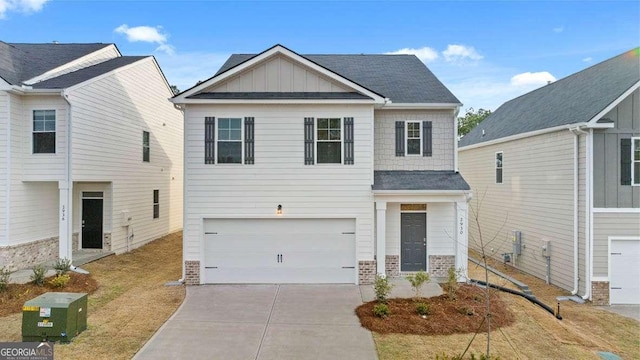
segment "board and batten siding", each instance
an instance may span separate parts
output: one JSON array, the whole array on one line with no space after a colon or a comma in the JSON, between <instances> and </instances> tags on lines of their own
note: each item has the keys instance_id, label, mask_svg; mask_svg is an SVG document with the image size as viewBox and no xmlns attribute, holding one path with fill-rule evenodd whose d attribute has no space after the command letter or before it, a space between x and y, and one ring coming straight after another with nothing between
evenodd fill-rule
<instances>
[{"instance_id":1,"label":"board and batten siding","mask_svg":"<svg viewBox=\"0 0 640 360\"><path fill-rule=\"evenodd\" d=\"M640 237L640 213L596 213L593 214L593 227L594 231L593 238L594 243L593 266L593 275L597 277L607 277L611 275L608 272L609 250L608 246L609 244L608 238L611 236L626 237Z\"/></svg>"},{"instance_id":2,"label":"board and batten siding","mask_svg":"<svg viewBox=\"0 0 640 360\"><path fill-rule=\"evenodd\" d=\"M182 182L183 144L182 115L167 99L172 95L152 58L147 58L121 68L106 76L70 89L69 100L72 105L73 127L73 182L111 182L112 250L119 253L127 250L128 230L135 234L129 246L135 248L157 238L182 228ZM143 131L150 132L150 162L143 162L142 146ZM153 189L160 190L160 218L153 219ZM124 224L122 211L128 211L132 220L129 230ZM75 216L79 216L77 207Z\"/></svg>"},{"instance_id":3,"label":"board and batten siding","mask_svg":"<svg viewBox=\"0 0 640 360\"><path fill-rule=\"evenodd\" d=\"M454 127L455 122L453 110L375 110L375 170L454 170ZM432 156L407 155L400 157L396 156L396 146L395 121L432 121Z\"/></svg>"},{"instance_id":4,"label":"board and batten siding","mask_svg":"<svg viewBox=\"0 0 640 360\"><path fill-rule=\"evenodd\" d=\"M372 260L374 255L373 241L373 197L371 192L373 153L371 138L373 123L373 107L369 105L245 105L188 105L185 111L185 195L185 260L202 260L201 242L203 237L202 219L221 217L276 217L275 212L278 205L283 205L283 217L356 217L356 249L358 260ZM204 164L204 119L210 117L255 117L255 165L230 164ZM326 164L304 165L304 121L305 117L354 117L354 155L355 161L354 165Z\"/></svg>"},{"instance_id":5,"label":"board and batten siding","mask_svg":"<svg viewBox=\"0 0 640 360\"><path fill-rule=\"evenodd\" d=\"M551 283L569 290L573 289L574 199L574 136L569 130L564 130L466 150L462 148L459 154L460 172L471 186L474 196L469 205L469 248L480 250L480 242L475 213L482 230L484 242L495 239L486 249L496 258L502 260L502 253L512 253L512 230L519 230L522 235L522 254L515 258L515 266L542 279L546 278L546 261L541 252L542 240L551 241ZM503 184L495 184L495 152L503 151ZM579 169L585 168L585 141L580 141ZM579 234L584 235L584 222L579 227ZM584 192L580 192L579 198L584 198ZM584 181L584 173L578 177ZM584 244L584 236L578 240ZM578 260L583 261L584 256Z\"/></svg>"},{"instance_id":6,"label":"board and batten siding","mask_svg":"<svg viewBox=\"0 0 640 360\"><path fill-rule=\"evenodd\" d=\"M8 132L8 124L9 118L8 114L10 95L4 92L0 92L0 246L8 246L6 212L8 204L8 190L7 183L10 181L8 168L8 143L9 139Z\"/></svg>"},{"instance_id":7,"label":"board and batten siding","mask_svg":"<svg viewBox=\"0 0 640 360\"><path fill-rule=\"evenodd\" d=\"M594 130L593 148L594 178L594 208L640 208L640 186L621 185L621 175L620 171L621 158L620 140L635 137L640 137L640 89L637 89L603 117L612 120L616 126L612 129L600 130Z\"/></svg>"},{"instance_id":8,"label":"board and batten siding","mask_svg":"<svg viewBox=\"0 0 640 360\"><path fill-rule=\"evenodd\" d=\"M345 86L340 84L335 81L321 75L318 72L282 56L275 56L234 76L220 84L215 85L202 91L205 92L345 92L349 91Z\"/></svg>"},{"instance_id":9,"label":"board and batten siding","mask_svg":"<svg viewBox=\"0 0 640 360\"><path fill-rule=\"evenodd\" d=\"M86 55L85 56L60 66L34 78L36 81L27 81L27 83L31 84L43 81L51 78L56 77L106 61L120 56L120 55L115 45L110 45Z\"/></svg>"}]
</instances>

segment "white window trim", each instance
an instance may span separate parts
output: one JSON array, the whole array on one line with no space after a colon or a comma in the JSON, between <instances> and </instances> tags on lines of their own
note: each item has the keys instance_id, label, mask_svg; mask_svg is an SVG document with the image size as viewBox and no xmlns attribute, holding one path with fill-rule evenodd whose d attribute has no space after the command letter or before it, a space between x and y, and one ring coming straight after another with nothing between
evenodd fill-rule
<instances>
[{"instance_id":1,"label":"white window trim","mask_svg":"<svg viewBox=\"0 0 640 360\"><path fill-rule=\"evenodd\" d=\"M56 155L58 150L58 121L57 110L50 108L32 108L31 111L31 120L30 118L31 123L30 144L30 151L31 155L40 156L49 156ZM33 116L35 111L53 111L55 119L55 130L53 131L56 135L54 146L54 153L37 153L33 151L33 134L36 133L34 126L33 122L34 122ZM52 131L38 131L37 133L47 133Z\"/></svg>"},{"instance_id":2,"label":"white window trim","mask_svg":"<svg viewBox=\"0 0 640 360\"><path fill-rule=\"evenodd\" d=\"M632 137L631 140L631 170L630 168L631 174L631 185L634 186L640 186L640 179L636 179L634 178L635 172L635 165L636 163L640 163L640 160L635 160L634 154L635 144L636 141L640 142L640 137ZM637 183L635 182L638 181Z\"/></svg>"},{"instance_id":3,"label":"white window trim","mask_svg":"<svg viewBox=\"0 0 640 360\"><path fill-rule=\"evenodd\" d=\"M496 184L503 184L504 182L504 168L503 151L496 151L494 155L493 161L494 169L494 175L493 173L495 185ZM501 170L501 182L497 182L496 173L499 168ZM497 165L497 155L501 153L501 166L499 167Z\"/></svg>"},{"instance_id":4,"label":"white window trim","mask_svg":"<svg viewBox=\"0 0 640 360\"><path fill-rule=\"evenodd\" d=\"M221 166L238 166L245 165L245 125L244 116L221 116L216 118L214 133L214 137L215 155L214 164ZM240 124L241 137L240 135L241 152L240 163L218 163L219 150L218 145L219 143L218 134L220 119L240 119ZM223 140L223 142L238 142L236 141L231 141Z\"/></svg>"},{"instance_id":5,"label":"white window trim","mask_svg":"<svg viewBox=\"0 0 640 360\"><path fill-rule=\"evenodd\" d=\"M423 155L423 125L421 120L406 120L405 123L404 129L405 135L405 156L412 157L410 156L415 156L419 157ZM419 128L418 132L419 137L418 138L420 142L419 150L419 154L409 154L408 151L408 143L409 139L408 134L408 124L411 123L417 123ZM414 139L416 138L411 138Z\"/></svg>"},{"instance_id":6,"label":"white window trim","mask_svg":"<svg viewBox=\"0 0 640 360\"><path fill-rule=\"evenodd\" d=\"M344 117L328 116L322 116L314 118L314 164L322 166L343 165L344 163ZM318 136L318 119L340 119L340 145L341 161L338 163L318 163L318 142L336 142L334 141L319 141Z\"/></svg>"}]
</instances>

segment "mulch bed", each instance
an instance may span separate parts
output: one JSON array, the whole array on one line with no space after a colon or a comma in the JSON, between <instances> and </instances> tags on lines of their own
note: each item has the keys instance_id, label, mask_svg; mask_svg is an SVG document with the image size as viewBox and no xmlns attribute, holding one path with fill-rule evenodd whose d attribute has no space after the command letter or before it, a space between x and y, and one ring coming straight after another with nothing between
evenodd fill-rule
<instances>
[{"instance_id":1,"label":"mulch bed","mask_svg":"<svg viewBox=\"0 0 640 360\"><path fill-rule=\"evenodd\" d=\"M55 288L48 282L56 276L47 277L44 286L38 286L32 283L22 284L9 284L7 290L0 293L0 317L20 312L24 303L42 294L49 292L68 292L87 293L91 294L97 290L98 284L96 280L92 278L90 274L82 274L69 272L70 280L64 288Z\"/></svg>"},{"instance_id":2,"label":"mulch bed","mask_svg":"<svg viewBox=\"0 0 640 360\"><path fill-rule=\"evenodd\" d=\"M486 332L486 322L479 327L485 317L485 294L483 289L470 285L462 285L457 290L455 300L450 300L447 293L437 297L413 299L404 299L396 298L387 300L390 313L386 318L376 317L373 312L373 307L378 303L374 301L366 303L358 307L356 311L363 327L381 334L393 333L427 335L446 335L458 333L472 333L478 330ZM497 293L492 292L490 300L491 312L491 329L512 325L515 321L515 317L502 301ZM416 313L416 305L419 301L430 305L430 314L423 318Z\"/></svg>"}]
</instances>

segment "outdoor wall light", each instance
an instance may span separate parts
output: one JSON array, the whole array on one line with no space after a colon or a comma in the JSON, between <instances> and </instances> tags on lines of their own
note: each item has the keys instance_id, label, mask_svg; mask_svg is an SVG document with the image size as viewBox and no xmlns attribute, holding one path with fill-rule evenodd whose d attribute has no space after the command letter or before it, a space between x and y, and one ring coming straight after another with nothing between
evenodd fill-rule
<instances>
[{"instance_id":1,"label":"outdoor wall light","mask_svg":"<svg viewBox=\"0 0 640 360\"><path fill-rule=\"evenodd\" d=\"M281 215L283 214L282 205L278 205L276 211L276 215Z\"/></svg>"}]
</instances>

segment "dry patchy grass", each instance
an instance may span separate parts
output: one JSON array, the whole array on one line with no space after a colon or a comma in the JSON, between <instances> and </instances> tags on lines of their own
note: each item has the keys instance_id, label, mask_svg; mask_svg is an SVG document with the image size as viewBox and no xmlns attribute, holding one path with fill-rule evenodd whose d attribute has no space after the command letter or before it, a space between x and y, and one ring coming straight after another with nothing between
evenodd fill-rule
<instances>
[{"instance_id":1,"label":"dry patchy grass","mask_svg":"<svg viewBox=\"0 0 640 360\"><path fill-rule=\"evenodd\" d=\"M130 359L177 308L183 301L185 294L185 287L165 287L164 283L181 277L182 241L181 233L173 233L126 254L104 258L83 266L99 284L97 291L89 296L88 315L88 328L68 345L56 345L55 352L57 358L68 359ZM0 341L21 341L21 313L0 318Z\"/></svg>"},{"instance_id":2,"label":"dry patchy grass","mask_svg":"<svg viewBox=\"0 0 640 360\"><path fill-rule=\"evenodd\" d=\"M561 302L562 321L556 319L546 311L523 298L501 292L500 297L515 316L515 323L510 326L493 330L491 334L492 355L498 355L503 359L600 359L597 351L607 351L615 353L624 359L640 359L640 322L611 313L589 304L578 304L568 301ZM459 354L464 350L471 339L472 334L464 334L429 336L393 334L384 335L373 332L380 360L399 360L434 359L437 354L445 353L450 355ZM499 262L492 262L493 267L527 284L537 298L553 308L556 308L556 296L568 295L568 292L552 285L548 285L543 281ZM469 350L475 353L484 353L486 349L486 334L479 334ZM473 263L469 263L469 274L471 278L484 280L484 271ZM515 287L490 274L490 281L504 286Z\"/></svg>"}]
</instances>

